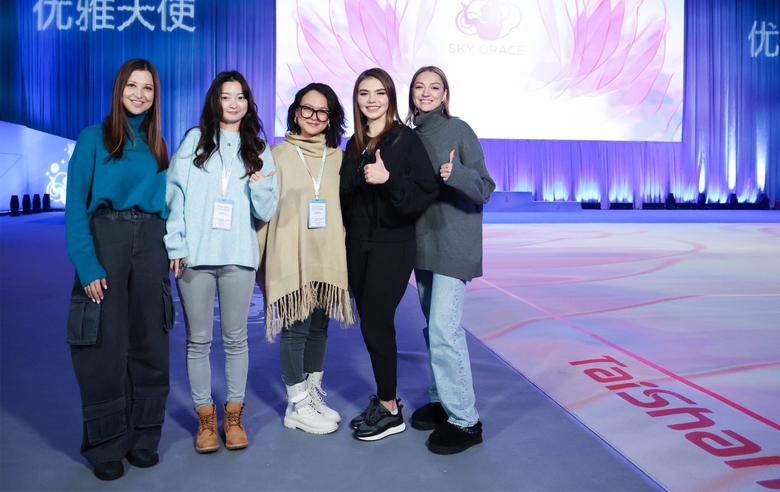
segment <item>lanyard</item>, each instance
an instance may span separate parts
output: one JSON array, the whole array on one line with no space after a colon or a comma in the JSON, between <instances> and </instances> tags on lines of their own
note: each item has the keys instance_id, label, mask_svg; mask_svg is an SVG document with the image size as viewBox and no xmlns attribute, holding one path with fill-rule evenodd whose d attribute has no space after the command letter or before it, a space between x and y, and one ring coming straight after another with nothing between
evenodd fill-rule
<instances>
[{"instance_id":1,"label":"lanyard","mask_svg":"<svg viewBox=\"0 0 780 492\"><path fill-rule=\"evenodd\" d=\"M225 161L224 156L222 152L222 147L220 144L219 153L221 159L222 167L221 173L222 181L222 201L226 200L228 186L230 177L232 173L234 160L238 152L239 145L236 145L230 159L230 163L227 169L225 167Z\"/></svg>"},{"instance_id":2,"label":"lanyard","mask_svg":"<svg viewBox=\"0 0 780 492\"><path fill-rule=\"evenodd\" d=\"M326 156L327 144L324 144L322 157L318 175L316 181L308 164L305 159L299 146L296 145L295 147L298 153L312 180L314 186L315 192L315 199L319 200L319 194Z\"/></svg>"}]
</instances>

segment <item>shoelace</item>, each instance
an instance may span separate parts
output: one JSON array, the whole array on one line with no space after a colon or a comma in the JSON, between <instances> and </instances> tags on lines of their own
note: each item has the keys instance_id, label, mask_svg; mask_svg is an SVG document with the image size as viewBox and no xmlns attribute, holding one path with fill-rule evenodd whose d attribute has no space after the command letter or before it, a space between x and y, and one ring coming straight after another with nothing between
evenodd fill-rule
<instances>
[{"instance_id":1,"label":"shoelace","mask_svg":"<svg viewBox=\"0 0 780 492\"><path fill-rule=\"evenodd\" d=\"M377 400L372 400L372 404L370 404L366 411L365 421L367 425L372 426L379 422L385 415L391 413Z\"/></svg>"},{"instance_id":2,"label":"shoelace","mask_svg":"<svg viewBox=\"0 0 780 492\"><path fill-rule=\"evenodd\" d=\"M237 426L242 428L242 416L241 412L232 412L226 411L225 416L227 423L228 428L233 426Z\"/></svg>"},{"instance_id":3,"label":"shoelace","mask_svg":"<svg viewBox=\"0 0 780 492\"><path fill-rule=\"evenodd\" d=\"M315 408L322 406L326 406L321 396L327 396L327 393L318 385L311 385L309 389L310 396L314 404Z\"/></svg>"},{"instance_id":4,"label":"shoelace","mask_svg":"<svg viewBox=\"0 0 780 492\"><path fill-rule=\"evenodd\" d=\"M201 432L207 430L214 434L216 427L216 412L211 414L205 415L198 415L199 423L202 430Z\"/></svg>"}]
</instances>

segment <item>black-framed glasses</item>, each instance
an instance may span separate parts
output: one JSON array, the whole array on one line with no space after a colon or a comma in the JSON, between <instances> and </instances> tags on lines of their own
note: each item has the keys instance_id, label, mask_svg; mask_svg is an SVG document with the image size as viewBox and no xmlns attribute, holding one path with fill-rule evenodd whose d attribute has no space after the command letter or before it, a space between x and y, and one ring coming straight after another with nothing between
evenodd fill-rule
<instances>
[{"instance_id":1,"label":"black-framed glasses","mask_svg":"<svg viewBox=\"0 0 780 492\"><path fill-rule=\"evenodd\" d=\"M306 119L310 119L314 117L320 122L328 122L330 114L328 110L323 109L317 110L309 106L304 105L299 107L300 111L302 117Z\"/></svg>"}]
</instances>

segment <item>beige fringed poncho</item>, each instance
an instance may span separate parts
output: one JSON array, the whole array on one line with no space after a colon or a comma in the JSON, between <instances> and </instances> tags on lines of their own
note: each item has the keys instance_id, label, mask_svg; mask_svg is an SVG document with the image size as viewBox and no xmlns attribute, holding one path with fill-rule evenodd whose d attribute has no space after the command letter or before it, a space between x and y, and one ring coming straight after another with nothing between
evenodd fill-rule
<instances>
[{"instance_id":1,"label":"beige fringed poncho","mask_svg":"<svg viewBox=\"0 0 780 492\"><path fill-rule=\"evenodd\" d=\"M306 319L316 307L322 308L331 319L336 319L344 325L355 324L355 317L349 296L346 260L345 235L341 214L339 191L339 172L342 160L342 149L328 147L319 197L327 201L327 228L308 229L308 203L315 196L313 183L294 146L299 146L316 180L319 171L325 139L324 134L309 139L287 132L286 140L273 146L271 150L276 165L280 196L277 213L270 222L258 229L258 239L264 252L266 311L266 336L270 341L283 329L298 321Z\"/></svg>"}]
</instances>

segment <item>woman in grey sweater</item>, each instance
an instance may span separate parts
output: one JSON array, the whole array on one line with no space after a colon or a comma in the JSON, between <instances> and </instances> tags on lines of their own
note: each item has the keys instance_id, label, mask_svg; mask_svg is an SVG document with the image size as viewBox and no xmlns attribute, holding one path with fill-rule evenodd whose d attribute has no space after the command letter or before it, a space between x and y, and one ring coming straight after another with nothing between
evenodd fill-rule
<instances>
[{"instance_id":1,"label":"woman in grey sweater","mask_svg":"<svg viewBox=\"0 0 780 492\"><path fill-rule=\"evenodd\" d=\"M436 172L441 177L439 197L420 217L415 225L417 246L415 273L421 305L428 324L424 331L429 353L432 383L430 391L431 402L415 411L412 416L412 427L419 430L433 430L428 442L429 451L439 454L454 454L482 442L482 426L476 409L468 350L464 330L461 323L466 282L482 275L482 222L483 208L496 185L486 169L484 156L479 140L467 123L449 114L449 87L445 74L437 67L428 66L418 69L410 85L408 118L421 138Z\"/></svg>"}]
</instances>

